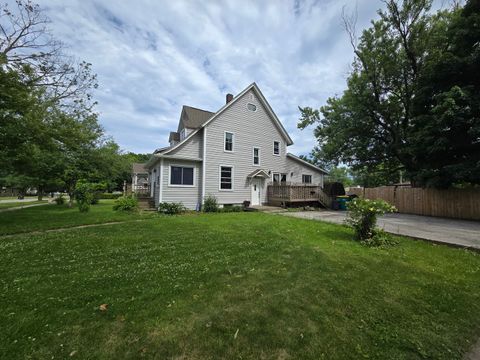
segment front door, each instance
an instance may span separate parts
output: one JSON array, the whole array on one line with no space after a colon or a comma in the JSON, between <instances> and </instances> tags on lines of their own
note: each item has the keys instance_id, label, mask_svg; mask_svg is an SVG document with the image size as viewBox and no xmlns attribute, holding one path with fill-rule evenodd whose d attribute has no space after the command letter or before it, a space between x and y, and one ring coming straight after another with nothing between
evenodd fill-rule
<instances>
[{"instance_id":1,"label":"front door","mask_svg":"<svg viewBox=\"0 0 480 360\"><path fill-rule=\"evenodd\" d=\"M257 178L253 178L251 184L251 205L260 205L261 200L262 180L262 179Z\"/></svg>"}]
</instances>

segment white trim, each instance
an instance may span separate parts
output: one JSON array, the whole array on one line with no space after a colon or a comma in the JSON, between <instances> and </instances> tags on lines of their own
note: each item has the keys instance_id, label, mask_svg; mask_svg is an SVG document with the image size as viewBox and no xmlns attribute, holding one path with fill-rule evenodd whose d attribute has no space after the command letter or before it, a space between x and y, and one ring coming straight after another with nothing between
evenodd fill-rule
<instances>
[{"instance_id":1,"label":"white trim","mask_svg":"<svg viewBox=\"0 0 480 360\"><path fill-rule=\"evenodd\" d=\"M192 188L196 187L195 174L196 176L196 167L195 165L175 164L169 164L169 178L168 187L175 187L188 188ZM191 168L193 169L193 185L187 185L173 184L171 183L172 177L172 167Z\"/></svg>"},{"instance_id":2,"label":"white trim","mask_svg":"<svg viewBox=\"0 0 480 360\"><path fill-rule=\"evenodd\" d=\"M202 186L201 201L202 205L204 200L205 199L206 185L206 170L207 150L207 127L202 130L204 131L203 138L203 151L202 172Z\"/></svg>"},{"instance_id":3,"label":"white trim","mask_svg":"<svg viewBox=\"0 0 480 360\"><path fill-rule=\"evenodd\" d=\"M257 112L258 106L255 104L251 102L248 102L246 105L248 111L253 112ZM252 105L255 107L255 110L248 109L250 108L247 106Z\"/></svg>"},{"instance_id":4,"label":"white trim","mask_svg":"<svg viewBox=\"0 0 480 360\"><path fill-rule=\"evenodd\" d=\"M235 133L231 131L224 131L224 136L223 151L227 153L234 153L235 151ZM227 150L225 149L226 141L226 135L227 133L232 135L232 150Z\"/></svg>"},{"instance_id":5,"label":"white trim","mask_svg":"<svg viewBox=\"0 0 480 360\"><path fill-rule=\"evenodd\" d=\"M278 175L278 182L280 185L281 180L280 182L281 178L281 173L279 172L272 172L272 182L275 183L274 179L274 175Z\"/></svg>"},{"instance_id":6,"label":"white trim","mask_svg":"<svg viewBox=\"0 0 480 360\"><path fill-rule=\"evenodd\" d=\"M219 191L224 192L233 192L234 190L234 167L233 165L225 164L222 164L218 165L218 187ZM230 167L231 169L231 178L232 188L230 189L221 189L221 168L223 167Z\"/></svg>"},{"instance_id":7,"label":"white trim","mask_svg":"<svg viewBox=\"0 0 480 360\"><path fill-rule=\"evenodd\" d=\"M312 174L303 174L302 172L302 184L312 184L313 182L313 178ZM305 176L309 176L310 178L310 182L304 182L304 178Z\"/></svg>"},{"instance_id":8,"label":"white trim","mask_svg":"<svg viewBox=\"0 0 480 360\"><path fill-rule=\"evenodd\" d=\"M272 149L272 154L275 156L280 156L281 152L281 142L278 140L273 140ZM275 143L278 143L278 154L275 153Z\"/></svg>"},{"instance_id":9,"label":"white trim","mask_svg":"<svg viewBox=\"0 0 480 360\"><path fill-rule=\"evenodd\" d=\"M260 98L260 100L264 105L278 127L283 136L287 141L287 145L292 145L293 141L292 140L271 107L268 103L260 90L255 82L247 87L239 94L233 98L233 100L226 104L221 108L208 120L198 129L192 132L181 142L177 144L170 149L164 153L168 153L174 150L183 144L189 139L195 135L201 128L204 128L221 114L229 107L239 99L251 89L253 88L258 94Z\"/></svg>"},{"instance_id":10,"label":"white trim","mask_svg":"<svg viewBox=\"0 0 480 360\"><path fill-rule=\"evenodd\" d=\"M261 148L258 146L253 146L252 149L252 165L257 167L261 166ZM255 164L255 149L258 149L258 164Z\"/></svg>"},{"instance_id":11,"label":"white trim","mask_svg":"<svg viewBox=\"0 0 480 360\"><path fill-rule=\"evenodd\" d=\"M160 173L159 196L159 203L162 203L163 199L163 173L164 169L163 162L164 164L163 157L160 162Z\"/></svg>"}]
</instances>

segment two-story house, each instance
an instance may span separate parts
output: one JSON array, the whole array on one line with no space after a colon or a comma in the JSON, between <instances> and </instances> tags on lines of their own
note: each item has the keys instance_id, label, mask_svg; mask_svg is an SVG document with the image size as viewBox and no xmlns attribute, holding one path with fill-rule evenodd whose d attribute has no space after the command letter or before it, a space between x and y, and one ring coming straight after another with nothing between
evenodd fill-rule
<instances>
[{"instance_id":1,"label":"two-story house","mask_svg":"<svg viewBox=\"0 0 480 360\"><path fill-rule=\"evenodd\" d=\"M228 94L226 98L226 104L215 113L183 105L177 132L170 132L169 147L156 150L146 165L150 173L151 194L157 206L159 202L181 202L190 209L199 209L205 197L209 195L215 196L219 204L242 204L245 200L250 201L253 206L267 203L266 187L268 183L299 183L323 185L325 171L287 152L287 147L294 143L256 84L254 82L236 96Z\"/></svg>"}]
</instances>

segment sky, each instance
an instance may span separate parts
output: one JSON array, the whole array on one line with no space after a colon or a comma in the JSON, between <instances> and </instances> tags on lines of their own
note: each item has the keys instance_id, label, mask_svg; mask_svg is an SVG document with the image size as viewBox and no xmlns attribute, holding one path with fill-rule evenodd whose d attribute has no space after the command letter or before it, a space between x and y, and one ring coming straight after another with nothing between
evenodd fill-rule
<instances>
[{"instance_id":1,"label":"sky","mask_svg":"<svg viewBox=\"0 0 480 360\"><path fill-rule=\"evenodd\" d=\"M154 149L168 145L168 132L176 130L182 105L188 105L215 112L224 104L226 93L236 94L255 81L294 141L288 151L298 154L308 154L315 144L312 127L302 130L296 129L299 116L298 105L318 108L325 103L327 98L343 92L354 53L342 25L342 9L345 5L347 13L358 9L357 31L369 26L370 21L378 17L376 11L384 4L379 0L339 0L270 0L260 1L238 0L227 1L139 0L132 1L56 0L37 0L52 21L50 27L54 36L65 44L70 55L93 64L93 69L98 75L99 88L93 94L98 103L99 120L108 134L126 151L150 154Z\"/></svg>"}]
</instances>

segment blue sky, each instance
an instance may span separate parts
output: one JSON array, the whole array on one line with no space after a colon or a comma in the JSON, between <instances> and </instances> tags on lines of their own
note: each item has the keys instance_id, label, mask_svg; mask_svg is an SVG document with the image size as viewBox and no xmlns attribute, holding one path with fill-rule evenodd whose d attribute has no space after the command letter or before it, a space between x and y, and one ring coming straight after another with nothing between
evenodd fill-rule
<instances>
[{"instance_id":1,"label":"blue sky","mask_svg":"<svg viewBox=\"0 0 480 360\"><path fill-rule=\"evenodd\" d=\"M215 111L224 104L226 92L236 94L253 81L257 83L295 142L288 151L298 154L307 154L315 144L312 128L301 131L296 128L299 115L298 106L320 107L330 97L343 91L353 55L347 36L342 28L341 14L343 5L350 11L358 9L357 29L361 30L369 25L370 20L377 17L376 12L383 4L380 0L359 0L355 2L347 0L287 1L278 0L258 1L237 0L233 1L189 1L173 0L165 1L143 0L129 1L59 0L39 0L40 4L52 21L51 28L53 35L66 44L71 55L92 63L99 80L99 89L95 92L101 124L124 150L147 153L167 144L169 131L176 129L182 104Z\"/></svg>"}]
</instances>

